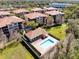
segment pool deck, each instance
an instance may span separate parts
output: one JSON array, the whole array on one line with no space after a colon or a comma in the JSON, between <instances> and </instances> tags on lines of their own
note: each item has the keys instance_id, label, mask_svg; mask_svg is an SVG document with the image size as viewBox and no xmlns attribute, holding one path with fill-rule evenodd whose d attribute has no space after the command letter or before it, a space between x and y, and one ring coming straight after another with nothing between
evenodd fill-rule
<instances>
[{"instance_id":1,"label":"pool deck","mask_svg":"<svg viewBox=\"0 0 79 59\"><path fill-rule=\"evenodd\" d=\"M42 55L43 55L56 45L59 41L52 37L48 35L48 37L42 40L43 39L39 39L32 43L31 43L41 54ZM43 47L39 46L42 45L40 44L46 41L47 40L49 39L55 43L52 43L52 45L49 44L49 46Z\"/></svg>"}]
</instances>

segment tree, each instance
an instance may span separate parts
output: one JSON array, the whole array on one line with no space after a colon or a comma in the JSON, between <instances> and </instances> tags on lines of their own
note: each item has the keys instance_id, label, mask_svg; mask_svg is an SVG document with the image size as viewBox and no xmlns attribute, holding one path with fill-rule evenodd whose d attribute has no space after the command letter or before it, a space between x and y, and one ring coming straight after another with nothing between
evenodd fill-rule
<instances>
[{"instance_id":1,"label":"tree","mask_svg":"<svg viewBox=\"0 0 79 59\"><path fill-rule=\"evenodd\" d=\"M65 8L64 7L65 19L75 19L79 18L79 5L77 4L73 4L72 6ZM72 11L72 12L71 13L71 11Z\"/></svg>"},{"instance_id":2,"label":"tree","mask_svg":"<svg viewBox=\"0 0 79 59\"><path fill-rule=\"evenodd\" d=\"M29 26L31 26L34 30L38 25L38 23L34 22L35 21L29 21L31 22L27 22L26 25Z\"/></svg>"},{"instance_id":3,"label":"tree","mask_svg":"<svg viewBox=\"0 0 79 59\"><path fill-rule=\"evenodd\" d=\"M17 30L12 30L14 31L10 31L10 35L9 39L10 41L13 40L17 40L17 41L21 39L21 37L20 33L17 32Z\"/></svg>"},{"instance_id":4,"label":"tree","mask_svg":"<svg viewBox=\"0 0 79 59\"><path fill-rule=\"evenodd\" d=\"M79 29L78 31L79 27L78 29L77 24L75 21L76 20L70 20L69 22L68 20L69 28L67 31L67 33L70 33L66 36L68 37L64 40L63 44L63 48L61 52L63 52L59 55L61 55L60 59L78 59L79 57L79 31L78 33Z\"/></svg>"},{"instance_id":5,"label":"tree","mask_svg":"<svg viewBox=\"0 0 79 59\"><path fill-rule=\"evenodd\" d=\"M71 32L73 32L73 33L75 37L75 38L79 38L79 28L78 28L76 20L72 19L70 19L69 21L68 19L68 24Z\"/></svg>"},{"instance_id":6,"label":"tree","mask_svg":"<svg viewBox=\"0 0 79 59\"><path fill-rule=\"evenodd\" d=\"M64 39L63 46L65 48L62 49L65 54L66 57L69 58L69 55L68 57L70 49L72 41L73 41L74 37L75 36L71 33L70 32L65 40Z\"/></svg>"},{"instance_id":7,"label":"tree","mask_svg":"<svg viewBox=\"0 0 79 59\"><path fill-rule=\"evenodd\" d=\"M3 32L1 28L0 30L0 49L3 49L5 47L5 43L6 44L8 40L6 36Z\"/></svg>"}]
</instances>

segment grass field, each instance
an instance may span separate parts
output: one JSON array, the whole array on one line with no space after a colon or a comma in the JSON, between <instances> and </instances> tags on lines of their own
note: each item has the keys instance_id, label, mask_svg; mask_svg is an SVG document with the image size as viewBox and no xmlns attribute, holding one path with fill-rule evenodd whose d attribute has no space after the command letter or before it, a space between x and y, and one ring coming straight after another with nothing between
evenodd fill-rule
<instances>
[{"instance_id":1,"label":"grass field","mask_svg":"<svg viewBox=\"0 0 79 59\"><path fill-rule=\"evenodd\" d=\"M52 35L56 37L61 40L64 40L66 35L66 34L65 30L69 27L65 24L62 24L62 26L58 26L52 27L48 29L46 29L47 32Z\"/></svg>"},{"instance_id":2,"label":"grass field","mask_svg":"<svg viewBox=\"0 0 79 59\"><path fill-rule=\"evenodd\" d=\"M34 59L32 55L19 43L17 46L15 46L8 48L4 49L4 50L0 55L0 59Z\"/></svg>"}]
</instances>

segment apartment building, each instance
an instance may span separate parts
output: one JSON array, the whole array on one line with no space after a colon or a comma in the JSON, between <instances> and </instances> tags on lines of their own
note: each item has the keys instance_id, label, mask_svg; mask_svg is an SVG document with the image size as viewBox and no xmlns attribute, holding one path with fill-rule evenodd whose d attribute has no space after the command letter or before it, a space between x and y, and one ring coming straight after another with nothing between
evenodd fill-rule
<instances>
[{"instance_id":1,"label":"apartment building","mask_svg":"<svg viewBox=\"0 0 79 59\"><path fill-rule=\"evenodd\" d=\"M10 34L10 32L15 30L19 30L23 29L23 24L21 24L25 21L15 16L7 16L9 17L0 18L0 28L6 36L7 37L9 38Z\"/></svg>"},{"instance_id":2,"label":"apartment building","mask_svg":"<svg viewBox=\"0 0 79 59\"><path fill-rule=\"evenodd\" d=\"M25 19L27 22L30 21L34 21L40 24L47 24L47 15L41 13L35 12L31 13L25 15Z\"/></svg>"}]
</instances>

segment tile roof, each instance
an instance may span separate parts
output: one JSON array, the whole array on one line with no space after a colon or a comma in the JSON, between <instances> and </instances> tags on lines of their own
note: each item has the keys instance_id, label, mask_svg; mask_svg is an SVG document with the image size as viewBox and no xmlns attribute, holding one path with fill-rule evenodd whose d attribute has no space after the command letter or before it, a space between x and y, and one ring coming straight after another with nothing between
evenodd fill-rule
<instances>
[{"instance_id":1,"label":"tile roof","mask_svg":"<svg viewBox=\"0 0 79 59\"><path fill-rule=\"evenodd\" d=\"M25 21L15 16L10 16L8 17L0 18L0 28L10 24L20 22L21 22Z\"/></svg>"},{"instance_id":2,"label":"tile roof","mask_svg":"<svg viewBox=\"0 0 79 59\"><path fill-rule=\"evenodd\" d=\"M65 14L59 11L48 11L44 13L46 14L53 15L63 14Z\"/></svg>"},{"instance_id":3,"label":"tile roof","mask_svg":"<svg viewBox=\"0 0 79 59\"><path fill-rule=\"evenodd\" d=\"M40 28L38 28L35 30L29 32L25 34L31 41L32 39L37 37L43 34L47 34L47 32L43 29L39 27Z\"/></svg>"},{"instance_id":4,"label":"tile roof","mask_svg":"<svg viewBox=\"0 0 79 59\"><path fill-rule=\"evenodd\" d=\"M43 9L41 8L33 8L32 11L43 11Z\"/></svg>"},{"instance_id":5,"label":"tile roof","mask_svg":"<svg viewBox=\"0 0 79 59\"><path fill-rule=\"evenodd\" d=\"M43 8L46 10L57 10L57 8L51 7L47 8Z\"/></svg>"},{"instance_id":6,"label":"tile roof","mask_svg":"<svg viewBox=\"0 0 79 59\"><path fill-rule=\"evenodd\" d=\"M0 11L0 16L3 15L10 15L10 12L8 11Z\"/></svg>"},{"instance_id":7,"label":"tile roof","mask_svg":"<svg viewBox=\"0 0 79 59\"><path fill-rule=\"evenodd\" d=\"M30 13L25 15L25 17L29 18L30 19L34 19L38 17L47 17L47 15L41 13L35 12L34 13Z\"/></svg>"},{"instance_id":8,"label":"tile roof","mask_svg":"<svg viewBox=\"0 0 79 59\"><path fill-rule=\"evenodd\" d=\"M14 13L18 13L16 14L20 13L25 12L30 12L28 10L24 9L17 9L12 12Z\"/></svg>"},{"instance_id":9,"label":"tile roof","mask_svg":"<svg viewBox=\"0 0 79 59\"><path fill-rule=\"evenodd\" d=\"M6 9L1 8L3 9L1 9L0 7L0 11L6 11Z\"/></svg>"}]
</instances>

